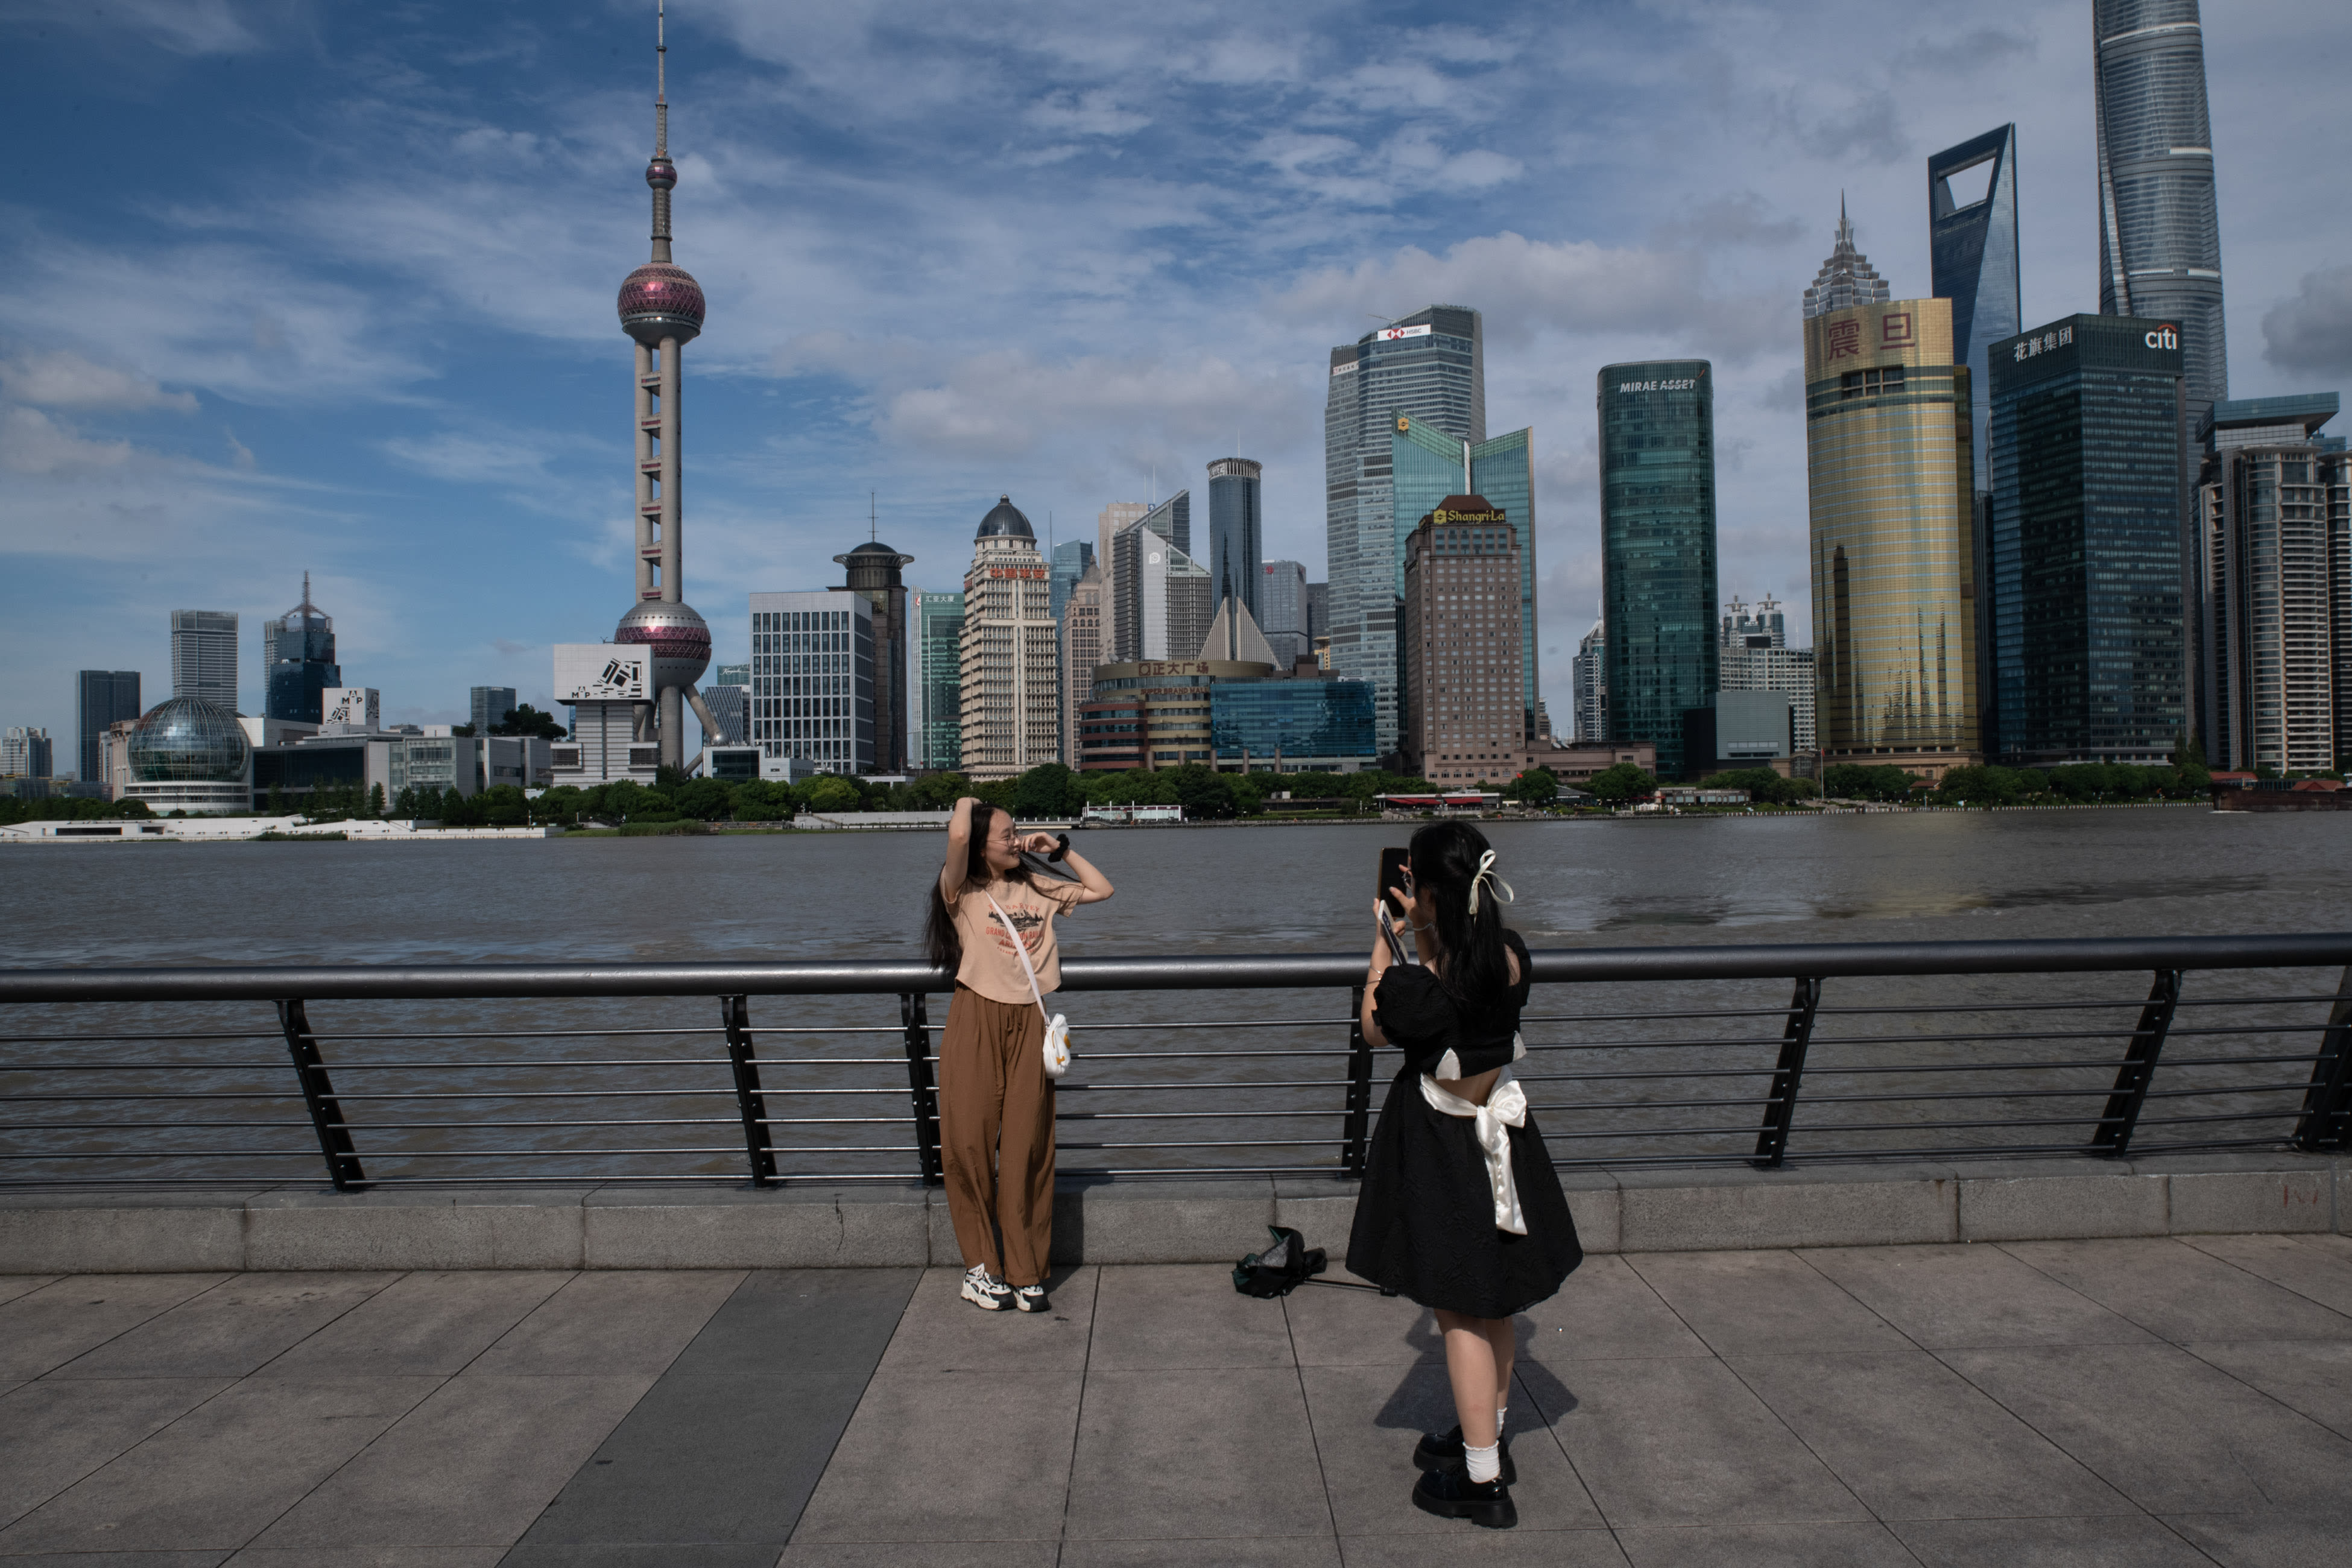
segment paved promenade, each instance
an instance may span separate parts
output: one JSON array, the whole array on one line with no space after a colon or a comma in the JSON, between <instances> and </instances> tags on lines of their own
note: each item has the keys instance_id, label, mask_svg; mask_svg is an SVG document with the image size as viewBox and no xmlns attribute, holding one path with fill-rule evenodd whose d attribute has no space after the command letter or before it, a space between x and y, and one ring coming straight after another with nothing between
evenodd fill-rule
<instances>
[{"instance_id":1,"label":"paved promenade","mask_svg":"<svg viewBox=\"0 0 2352 1568\"><path fill-rule=\"evenodd\" d=\"M1307 1287L1284 1303L1242 1300L1212 1265L1086 1267L1057 1278L1050 1317L985 1316L959 1302L949 1269L109 1275L0 1279L0 1560L146 1567L472 1568L476 1565L956 1565L1523 1563L1666 1566L2352 1564L2352 1239L2314 1234L1598 1257L1528 1319L1511 1414L1522 1528L1498 1534L1430 1520L1406 1502L1414 1433L1451 1423L1435 1334L1415 1308L1370 1293Z\"/></svg>"}]
</instances>

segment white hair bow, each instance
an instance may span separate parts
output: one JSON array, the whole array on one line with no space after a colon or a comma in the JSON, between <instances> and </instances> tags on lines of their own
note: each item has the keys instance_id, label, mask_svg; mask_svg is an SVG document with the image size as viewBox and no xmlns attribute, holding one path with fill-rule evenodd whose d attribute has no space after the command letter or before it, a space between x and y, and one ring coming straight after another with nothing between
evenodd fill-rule
<instances>
[{"instance_id":1,"label":"white hair bow","mask_svg":"<svg viewBox=\"0 0 2352 1568\"><path fill-rule=\"evenodd\" d=\"M1482 854L1477 871L1474 877L1468 900L1468 913L1475 917L1478 908L1480 883L1490 882L1496 890L1496 896L1503 902L1515 902L1515 892L1507 883L1492 871L1496 852L1490 849Z\"/></svg>"}]
</instances>

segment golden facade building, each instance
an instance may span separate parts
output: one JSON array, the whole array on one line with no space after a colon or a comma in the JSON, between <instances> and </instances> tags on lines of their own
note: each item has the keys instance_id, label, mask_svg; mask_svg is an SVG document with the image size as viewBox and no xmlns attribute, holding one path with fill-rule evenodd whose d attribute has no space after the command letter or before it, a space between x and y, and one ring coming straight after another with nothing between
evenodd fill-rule
<instances>
[{"instance_id":1,"label":"golden facade building","mask_svg":"<svg viewBox=\"0 0 2352 1568\"><path fill-rule=\"evenodd\" d=\"M961 760L963 773L975 782L1005 779L1060 758L1061 721L1057 626L1052 616L1050 572L1027 518L1005 498L983 518L976 535L974 558L966 576L961 647Z\"/></svg>"},{"instance_id":2,"label":"golden facade building","mask_svg":"<svg viewBox=\"0 0 2352 1568\"><path fill-rule=\"evenodd\" d=\"M1974 479L1968 368L1955 362L1949 300L1869 301L1804 321L1817 734L1823 764L1898 765L1929 779L1981 760L1976 661L1972 532Z\"/></svg>"}]
</instances>

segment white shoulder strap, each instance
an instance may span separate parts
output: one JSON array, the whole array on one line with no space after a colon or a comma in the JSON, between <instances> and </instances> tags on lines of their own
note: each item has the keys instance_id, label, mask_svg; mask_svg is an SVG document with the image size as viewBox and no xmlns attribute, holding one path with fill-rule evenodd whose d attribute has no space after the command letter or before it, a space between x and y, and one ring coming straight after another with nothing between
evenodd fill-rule
<instances>
[{"instance_id":1,"label":"white shoulder strap","mask_svg":"<svg viewBox=\"0 0 2352 1568\"><path fill-rule=\"evenodd\" d=\"M1004 910L992 896L983 893L1010 938L1032 990L1033 995L1042 1015L1047 1015L1035 973L1023 939Z\"/></svg>"}]
</instances>

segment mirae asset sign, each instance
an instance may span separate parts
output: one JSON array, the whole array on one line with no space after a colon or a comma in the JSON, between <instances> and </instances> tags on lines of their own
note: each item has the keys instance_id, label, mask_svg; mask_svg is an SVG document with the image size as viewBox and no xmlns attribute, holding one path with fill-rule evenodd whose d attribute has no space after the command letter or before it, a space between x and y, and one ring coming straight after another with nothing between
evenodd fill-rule
<instances>
[{"instance_id":1,"label":"mirae asset sign","mask_svg":"<svg viewBox=\"0 0 2352 1568\"><path fill-rule=\"evenodd\" d=\"M1700 384L1697 378L1621 382L1618 389L1621 395L1657 392L1675 392L1693 390Z\"/></svg>"}]
</instances>

